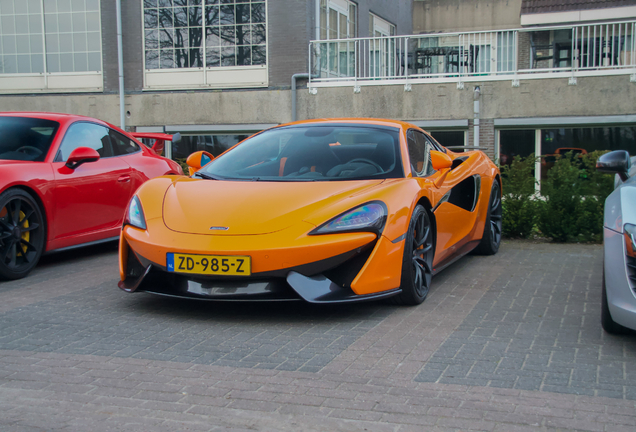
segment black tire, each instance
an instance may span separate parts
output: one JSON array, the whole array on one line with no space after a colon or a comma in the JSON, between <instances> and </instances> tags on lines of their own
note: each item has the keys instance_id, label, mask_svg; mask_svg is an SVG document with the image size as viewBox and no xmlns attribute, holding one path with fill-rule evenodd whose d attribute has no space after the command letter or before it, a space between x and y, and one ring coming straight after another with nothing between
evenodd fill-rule
<instances>
[{"instance_id":1,"label":"black tire","mask_svg":"<svg viewBox=\"0 0 636 432\"><path fill-rule=\"evenodd\" d=\"M20 189L10 189L0 194L0 278L10 280L23 278L33 269L39 260L43 250L44 245L45 227L41 211L35 200L26 192Z\"/></svg>"},{"instance_id":2,"label":"black tire","mask_svg":"<svg viewBox=\"0 0 636 432\"><path fill-rule=\"evenodd\" d=\"M617 323L612 319L610 311L608 305L606 289L605 278L605 273L603 270L602 291L602 299L601 320L601 324L603 328L607 333L614 334L626 334L631 333L631 330Z\"/></svg>"},{"instance_id":3,"label":"black tire","mask_svg":"<svg viewBox=\"0 0 636 432\"><path fill-rule=\"evenodd\" d=\"M502 210L501 189L498 181L494 178L489 199L489 205L482 239L478 246L474 249L473 253L480 255L493 255L497 253L501 242L502 232Z\"/></svg>"},{"instance_id":4,"label":"black tire","mask_svg":"<svg viewBox=\"0 0 636 432\"><path fill-rule=\"evenodd\" d=\"M411 305L417 305L422 303L428 294L432 279L433 261L435 249L433 227L429 213L423 206L417 205L414 209L406 235L402 265L401 286L402 292L391 299L394 304Z\"/></svg>"}]
</instances>

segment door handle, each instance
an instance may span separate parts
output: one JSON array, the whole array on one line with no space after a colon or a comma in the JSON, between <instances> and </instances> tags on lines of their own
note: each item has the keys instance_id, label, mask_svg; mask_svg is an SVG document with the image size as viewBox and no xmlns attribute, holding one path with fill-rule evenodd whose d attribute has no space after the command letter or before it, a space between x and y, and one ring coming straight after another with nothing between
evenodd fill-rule
<instances>
[{"instance_id":1,"label":"door handle","mask_svg":"<svg viewBox=\"0 0 636 432\"><path fill-rule=\"evenodd\" d=\"M122 175L118 178L118 182L129 182L131 179L130 175Z\"/></svg>"}]
</instances>

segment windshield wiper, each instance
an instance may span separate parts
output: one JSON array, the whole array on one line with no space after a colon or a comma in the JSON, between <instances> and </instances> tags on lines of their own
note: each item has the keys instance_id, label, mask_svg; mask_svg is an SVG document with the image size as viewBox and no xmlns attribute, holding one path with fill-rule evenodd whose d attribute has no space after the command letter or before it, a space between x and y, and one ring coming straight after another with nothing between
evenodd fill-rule
<instances>
[{"instance_id":1,"label":"windshield wiper","mask_svg":"<svg viewBox=\"0 0 636 432\"><path fill-rule=\"evenodd\" d=\"M192 175L194 176L198 176L204 179L213 180L221 180L221 178L213 176L209 174L199 171L196 172Z\"/></svg>"}]
</instances>

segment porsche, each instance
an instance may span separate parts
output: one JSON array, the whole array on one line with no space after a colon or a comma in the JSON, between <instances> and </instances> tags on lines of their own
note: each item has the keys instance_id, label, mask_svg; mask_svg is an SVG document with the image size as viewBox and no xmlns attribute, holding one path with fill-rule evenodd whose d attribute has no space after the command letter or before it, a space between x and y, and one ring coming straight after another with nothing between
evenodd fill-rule
<instances>
[{"instance_id":1,"label":"porsche","mask_svg":"<svg viewBox=\"0 0 636 432\"><path fill-rule=\"evenodd\" d=\"M79 115L27 112L0 113L0 234L0 279L16 279L25 277L37 264L42 254L80 246L118 239L125 210L134 191L149 178L167 174L183 174L182 168L175 162L158 155L166 140L173 140L172 134L139 134L139 138L153 139L155 142L152 149L137 141L135 137L116 127L100 120Z\"/></svg>"},{"instance_id":2,"label":"porsche","mask_svg":"<svg viewBox=\"0 0 636 432\"><path fill-rule=\"evenodd\" d=\"M501 239L501 181L498 167L481 151L454 152L444 147L418 126L399 121L376 119L323 119L302 121L270 128L250 137L215 158L203 151L188 156L191 176L164 176L148 181L139 188L131 200L124 219L119 248L120 288L128 292L146 292L170 296L212 300L302 300L314 303L337 303L389 298L397 304L415 305L424 301L430 289L432 276L471 251L488 255L497 253Z\"/></svg>"}]
</instances>

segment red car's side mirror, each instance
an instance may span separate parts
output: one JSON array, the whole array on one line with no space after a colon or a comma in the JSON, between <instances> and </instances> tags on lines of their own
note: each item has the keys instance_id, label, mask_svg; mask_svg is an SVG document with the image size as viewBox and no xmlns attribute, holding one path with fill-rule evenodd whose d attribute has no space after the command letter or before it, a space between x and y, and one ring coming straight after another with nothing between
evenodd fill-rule
<instances>
[{"instance_id":1,"label":"red car's side mirror","mask_svg":"<svg viewBox=\"0 0 636 432\"><path fill-rule=\"evenodd\" d=\"M78 147L72 151L67 160L65 165L69 168L74 170L82 164L88 162L93 162L98 161L100 157L99 153L95 150L91 148L87 147Z\"/></svg>"}]
</instances>

